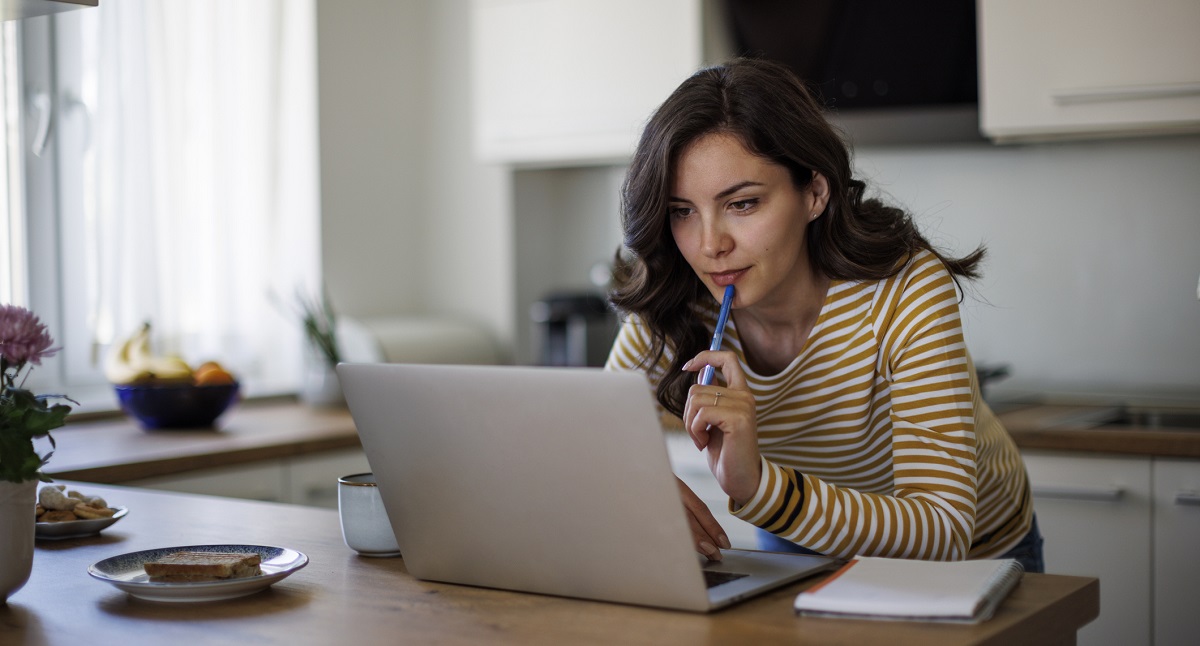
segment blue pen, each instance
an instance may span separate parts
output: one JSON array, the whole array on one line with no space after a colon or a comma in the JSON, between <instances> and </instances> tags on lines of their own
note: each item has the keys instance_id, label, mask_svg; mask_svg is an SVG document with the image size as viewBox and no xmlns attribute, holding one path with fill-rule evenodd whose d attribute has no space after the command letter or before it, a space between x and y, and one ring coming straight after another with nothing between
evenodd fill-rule
<instances>
[{"instance_id":1,"label":"blue pen","mask_svg":"<svg viewBox=\"0 0 1200 646\"><path fill-rule=\"evenodd\" d=\"M714 333L710 345L710 351L716 351L720 349L724 331L734 297L734 286L730 285L725 288L724 295ZM701 385L710 385L713 379L715 370L712 365L706 365L701 372L698 383Z\"/></svg>"}]
</instances>

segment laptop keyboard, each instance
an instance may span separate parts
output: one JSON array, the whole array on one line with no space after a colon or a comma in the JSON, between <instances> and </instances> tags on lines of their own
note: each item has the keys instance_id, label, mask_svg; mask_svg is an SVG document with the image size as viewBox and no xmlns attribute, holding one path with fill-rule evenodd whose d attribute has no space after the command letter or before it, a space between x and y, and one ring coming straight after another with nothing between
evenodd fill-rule
<instances>
[{"instance_id":1,"label":"laptop keyboard","mask_svg":"<svg viewBox=\"0 0 1200 646\"><path fill-rule=\"evenodd\" d=\"M747 574L720 572L704 570L703 571L707 588L712 588L722 584L748 576Z\"/></svg>"}]
</instances>

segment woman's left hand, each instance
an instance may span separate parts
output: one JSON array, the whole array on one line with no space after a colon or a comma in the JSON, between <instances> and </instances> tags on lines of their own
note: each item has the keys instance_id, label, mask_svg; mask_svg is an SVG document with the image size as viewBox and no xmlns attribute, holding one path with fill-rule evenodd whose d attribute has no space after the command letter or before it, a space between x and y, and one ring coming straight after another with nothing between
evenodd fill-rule
<instances>
[{"instance_id":1,"label":"woman's left hand","mask_svg":"<svg viewBox=\"0 0 1200 646\"><path fill-rule=\"evenodd\" d=\"M690 388L683 415L684 426L700 451L707 448L710 468L723 490L740 506L748 502L757 491L761 477L761 467L757 436L755 398L749 390L735 354L727 351L703 351L684 366L685 370L696 372L710 364L725 378L726 386L696 384Z\"/></svg>"}]
</instances>

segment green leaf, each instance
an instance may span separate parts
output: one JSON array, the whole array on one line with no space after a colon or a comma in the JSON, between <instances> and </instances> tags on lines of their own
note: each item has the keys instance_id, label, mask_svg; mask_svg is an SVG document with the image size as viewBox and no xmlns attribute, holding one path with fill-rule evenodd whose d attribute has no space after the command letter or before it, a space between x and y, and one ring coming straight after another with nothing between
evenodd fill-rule
<instances>
[{"instance_id":1,"label":"green leaf","mask_svg":"<svg viewBox=\"0 0 1200 646\"><path fill-rule=\"evenodd\" d=\"M52 399L70 399L54 395L35 396L30 391L9 386L0 391L0 481L20 482L45 478L39 471L47 462L57 446L49 431L63 426L72 408L64 404L49 404ZM53 449L45 455L39 455L34 448L34 439L47 437Z\"/></svg>"}]
</instances>

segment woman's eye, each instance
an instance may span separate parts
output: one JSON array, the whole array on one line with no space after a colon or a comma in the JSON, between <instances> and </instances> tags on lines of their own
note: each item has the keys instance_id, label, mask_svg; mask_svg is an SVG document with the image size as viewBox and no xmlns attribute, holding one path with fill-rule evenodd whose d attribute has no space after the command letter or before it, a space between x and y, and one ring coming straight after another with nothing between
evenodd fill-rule
<instances>
[{"instance_id":1,"label":"woman's eye","mask_svg":"<svg viewBox=\"0 0 1200 646\"><path fill-rule=\"evenodd\" d=\"M669 211L669 213L672 218L681 219L688 217L692 211L690 207L682 206L672 207Z\"/></svg>"},{"instance_id":2,"label":"woman's eye","mask_svg":"<svg viewBox=\"0 0 1200 646\"><path fill-rule=\"evenodd\" d=\"M747 199L735 201L730 203L730 207L737 212L743 212L751 209L759 203L757 197L752 199Z\"/></svg>"}]
</instances>

